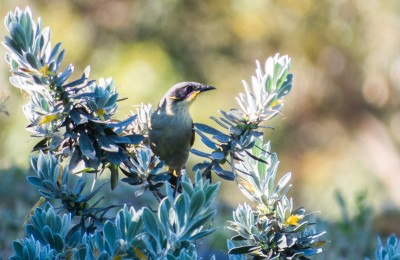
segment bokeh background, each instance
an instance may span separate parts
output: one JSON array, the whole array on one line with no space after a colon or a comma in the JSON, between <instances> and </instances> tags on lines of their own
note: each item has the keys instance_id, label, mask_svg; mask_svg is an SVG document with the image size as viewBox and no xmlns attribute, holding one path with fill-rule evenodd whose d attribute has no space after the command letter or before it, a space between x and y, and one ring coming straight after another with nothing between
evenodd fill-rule
<instances>
[{"instance_id":1,"label":"bokeh background","mask_svg":"<svg viewBox=\"0 0 400 260\"><path fill-rule=\"evenodd\" d=\"M237 106L234 98L242 89L242 80L249 81L254 72L256 60L264 61L277 53L289 55L292 59L291 71L295 76L293 89L288 98L282 114L269 122L276 130L268 130L266 135L280 159L280 176L287 172L293 172L291 195L297 206L303 206L309 211L319 211L320 228L329 231L325 238L333 241L321 259L359 259L372 254L377 234L385 236L392 232L400 234L400 150L400 0L167 0L159 1L137 0L28 0L0 0L0 17L4 17L8 11L29 6L36 18L40 16L44 25L51 27L53 44L61 41L66 51L65 64L74 63L77 78L87 65L91 66L91 78L113 77L121 96L129 99L120 103L118 117L123 119L142 102L156 105L166 90L175 83L181 81L197 81L215 86L219 89L200 97L192 107L194 121L212 124L209 116L218 114L217 109L227 110ZM27 99L26 95L10 85L8 68L4 59L0 64L0 97L10 115L0 114L0 228L0 258L9 256L12 240L23 236L23 223L25 214L38 198L37 191L26 184L25 177L29 168L29 153L36 142L24 128L27 124L21 106ZM245 201L233 183L223 181L219 205L222 212L215 221L223 225L239 202ZM215 248L203 250L224 251L227 230L223 229L214 236ZM132 190L126 189L119 194L122 202L128 197L135 199ZM1 39L7 33L2 25L0 31ZM0 57L4 57L5 49L1 47ZM201 144L198 140L195 145L201 149ZM191 157L191 164L199 158Z\"/></svg>"}]
</instances>

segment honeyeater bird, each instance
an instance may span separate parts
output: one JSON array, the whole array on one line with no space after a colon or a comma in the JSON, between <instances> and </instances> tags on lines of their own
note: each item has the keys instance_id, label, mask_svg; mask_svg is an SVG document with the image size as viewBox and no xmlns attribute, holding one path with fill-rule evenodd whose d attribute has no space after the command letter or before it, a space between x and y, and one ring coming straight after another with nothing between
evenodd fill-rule
<instances>
[{"instance_id":1,"label":"honeyeater bird","mask_svg":"<svg viewBox=\"0 0 400 260\"><path fill-rule=\"evenodd\" d=\"M176 84L167 91L157 108L151 117L149 127L149 138L150 146L154 154L164 161L172 174L170 179L170 183L177 188L180 175L182 170L185 166L188 159L190 149L194 141L193 121L189 111L190 106L199 94L206 91L216 89L213 87L194 82L182 82Z\"/></svg>"}]
</instances>

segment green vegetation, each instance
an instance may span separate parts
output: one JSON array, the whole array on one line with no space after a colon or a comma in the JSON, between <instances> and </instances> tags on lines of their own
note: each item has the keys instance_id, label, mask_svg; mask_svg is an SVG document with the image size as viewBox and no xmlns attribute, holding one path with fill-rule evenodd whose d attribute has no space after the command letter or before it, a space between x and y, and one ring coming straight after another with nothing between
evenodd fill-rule
<instances>
[{"instance_id":1,"label":"green vegetation","mask_svg":"<svg viewBox=\"0 0 400 260\"><path fill-rule=\"evenodd\" d=\"M245 82L245 93L240 95L238 99L241 110L220 111L223 117L215 120L229 135L205 124L195 124L195 129L205 144L214 151L209 154L194 149L194 153L210 160L193 166L196 172L194 185L185 173L182 179L181 192L175 193L168 182L169 172L159 173L162 164L155 161L146 142L146 132L131 132L145 122L137 120L136 114L122 121L112 120L117 107L118 95L111 79L95 81L89 79L89 68L78 80L68 80L73 71L73 64L61 71L64 53L59 42L52 48L49 29L42 29L41 22L35 23L29 9L22 11L18 8L6 17L6 25L10 36L5 37L4 44L9 51L6 57L11 69L11 83L29 94L30 100L24 107L24 114L30 122L28 129L40 140L32 150L40 155L32 157L31 164L36 176L28 176L28 182L37 187L42 197L33 210L25 227L26 238L13 243L14 254L11 259L82 258L88 259L129 258L149 258L188 259L197 258L195 242L216 230L207 226L216 211L212 209L212 203L216 198L219 184L210 184L211 172L227 180L237 180L241 189L257 205L257 211L253 211L249 206L239 206L230 225L237 234L231 239L239 242L238 247L229 241L229 254L273 258L304 258L321 252L325 241L318 241L321 234L309 229L303 209L293 210L293 202L285 196L290 175L284 176L275 187L277 159L263 143L262 123L274 117L281 110L283 99L291 89L293 75L289 74L290 58L277 56L266 61L264 71L259 63L251 87ZM160 202L156 213L145 206L138 211L125 205L115 216L109 216L108 211L118 205L99 206L104 196L93 201L106 182L94 188L97 178L93 179L90 192L85 193L86 180L82 176L76 183L70 184L70 175L74 173L102 175L105 168L109 168L111 188L116 189L120 167L127 176L124 181L134 186L140 185L142 190L150 190ZM140 115L151 112L143 106ZM44 200L61 205L56 207L47 202L41 207ZM230 170L221 168L229 160Z\"/></svg>"},{"instance_id":2,"label":"green vegetation","mask_svg":"<svg viewBox=\"0 0 400 260\"><path fill-rule=\"evenodd\" d=\"M398 239L392 234L385 243L379 242L374 256L375 236L398 231L394 222L386 221L384 209L393 210L397 202L395 170L398 117L393 111L397 104L396 83L395 33L379 36L380 28L390 29L390 21L396 21L397 4L392 2L369 4L321 1L266 3L191 3L177 0L172 3L146 4L142 1L118 1L117 5L74 1L33 5L35 12L44 16L43 22L52 26L52 36L62 41L68 52L64 52L59 44L50 45L50 31L31 21L29 12L17 11L5 20L10 33L4 41L8 47L7 59L13 75L10 81L24 91L1 90L0 105L1 140L0 163L2 201L0 239L0 257L54 256L99 257L121 256L182 258L210 257L220 251L231 252L231 257L241 259L243 253L255 257L307 257L324 251L318 258L362 258L366 256L382 259L396 257ZM222 108L220 116L212 116L209 123L196 123L197 139L184 181L182 193L176 197L164 183L169 176L160 162L146 145L147 123L153 107L141 104L133 113L129 104L145 101L157 102L164 89L178 81L192 79L217 85L219 101L211 99L201 109L194 107L195 122L204 122L213 109ZM290 59L286 56L270 57L265 65L258 62L254 79L237 98L239 109L225 110L233 98L224 98L237 91L238 80L247 77L251 62L262 55L279 51L290 53L293 59L296 89L285 113L285 120L276 122L278 131L272 132L266 122L279 113L294 80L289 72ZM296 173L277 178L277 157L271 146L284 158L283 170L292 169ZM33 169L28 180L38 192L24 181L28 151L33 147L31 163ZM15 106L21 99L30 101L23 107L28 123L22 121ZM38 199L37 193L50 202L35 206L23 225L26 213ZM359 190L369 190L360 194L354 206L346 200ZM336 196L341 214L332 198L333 191L339 186L343 192ZM251 201L243 204L239 194L231 191L238 188ZM64 10L54 20L46 10ZM113 75L114 79L91 81L99 75ZM33 136L24 138L20 131L25 125ZM230 238L227 249L216 240ZM308 210L322 209L322 214L307 214ZM71 60L83 75L75 75ZM84 66L92 64L93 76ZM236 180L215 185L221 179ZM382 44L374 45L374 39L383 39ZM391 19L376 21L382 15ZM291 176L295 185L289 190ZM219 213L233 214L233 219ZM107 19L111 13L117 19ZM307 210L296 205L306 205Z\"/></svg>"}]
</instances>

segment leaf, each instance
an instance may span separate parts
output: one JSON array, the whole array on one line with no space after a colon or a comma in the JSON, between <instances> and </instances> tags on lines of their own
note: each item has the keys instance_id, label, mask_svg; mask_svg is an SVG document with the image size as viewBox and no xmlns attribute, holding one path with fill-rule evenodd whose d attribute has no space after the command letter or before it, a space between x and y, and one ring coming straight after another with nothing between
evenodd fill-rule
<instances>
[{"instance_id":1,"label":"leaf","mask_svg":"<svg viewBox=\"0 0 400 260\"><path fill-rule=\"evenodd\" d=\"M196 149L193 148L189 151L192 153L196 155L201 157L210 158L211 156L210 154L200 151Z\"/></svg>"},{"instance_id":2,"label":"leaf","mask_svg":"<svg viewBox=\"0 0 400 260\"><path fill-rule=\"evenodd\" d=\"M154 239L158 240L159 236L159 232L158 223L153 213L148 208L144 208L143 211L143 216L144 226L145 228Z\"/></svg>"},{"instance_id":3,"label":"leaf","mask_svg":"<svg viewBox=\"0 0 400 260\"><path fill-rule=\"evenodd\" d=\"M212 138L222 143L228 143L231 139L231 137L227 135L223 134L219 134L217 135L213 135L213 137Z\"/></svg>"},{"instance_id":4,"label":"leaf","mask_svg":"<svg viewBox=\"0 0 400 260\"><path fill-rule=\"evenodd\" d=\"M217 165L214 165L213 169L219 177L223 178L224 179L232 181L235 180L235 176L233 172L225 170L223 170L219 164L215 164Z\"/></svg>"},{"instance_id":5,"label":"leaf","mask_svg":"<svg viewBox=\"0 0 400 260\"><path fill-rule=\"evenodd\" d=\"M107 221L104 226L104 237L107 242L110 246L114 246L115 240L116 242L117 234L116 236L116 231L115 227L111 221Z\"/></svg>"},{"instance_id":6,"label":"leaf","mask_svg":"<svg viewBox=\"0 0 400 260\"><path fill-rule=\"evenodd\" d=\"M94 240L96 241L96 245L99 249L100 251L104 251L104 242L103 237L100 232L96 231L94 234Z\"/></svg>"},{"instance_id":7,"label":"leaf","mask_svg":"<svg viewBox=\"0 0 400 260\"><path fill-rule=\"evenodd\" d=\"M201 227L202 228L205 223L211 219L211 217L215 215L216 211L212 211L202 216L192 220L191 219L190 226L189 226L185 228L184 233L181 237L181 239L191 239L192 236L196 234L195 230L200 231Z\"/></svg>"},{"instance_id":8,"label":"leaf","mask_svg":"<svg viewBox=\"0 0 400 260\"><path fill-rule=\"evenodd\" d=\"M87 102L88 100L93 99L99 96L97 95L99 94L97 94L93 92L82 92L84 93L75 94L77 95L72 95L71 97L76 100L82 102ZM86 84L86 85L90 85L88 84L90 83ZM65 87L68 85L63 86Z\"/></svg>"},{"instance_id":9,"label":"leaf","mask_svg":"<svg viewBox=\"0 0 400 260\"><path fill-rule=\"evenodd\" d=\"M244 121L243 115L241 111L236 109L231 109L227 114L228 117L234 122L239 123Z\"/></svg>"},{"instance_id":10,"label":"leaf","mask_svg":"<svg viewBox=\"0 0 400 260\"><path fill-rule=\"evenodd\" d=\"M287 185L291 178L291 173L288 173L282 177L279 181L275 190L275 193L279 192Z\"/></svg>"},{"instance_id":11,"label":"leaf","mask_svg":"<svg viewBox=\"0 0 400 260\"><path fill-rule=\"evenodd\" d=\"M97 260L109 260L110 258L109 254L105 251L104 251L98 256Z\"/></svg>"},{"instance_id":12,"label":"leaf","mask_svg":"<svg viewBox=\"0 0 400 260\"><path fill-rule=\"evenodd\" d=\"M263 163L268 165L269 163L260 157L258 157L252 154L246 150L244 150L247 155L251 158L257 161L259 161Z\"/></svg>"},{"instance_id":13,"label":"leaf","mask_svg":"<svg viewBox=\"0 0 400 260\"><path fill-rule=\"evenodd\" d=\"M195 123L194 126L194 127L203 132L206 133L213 135L219 135L226 136L225 134L214 128L210 126L203 124L199 123Z\"/></svg>"},{"instance_id":14,"label":"leaf","mask_svg":"<svg viewBox=\"0 0 400 260\"><path fill-rule=\"evenodd\" d=\"M159 161L161 162L157 163L157 165L153 168L152 173L159 175L161 175L161 173L159 174L157 174L162 168L163 167L165 163L164 161Z\"/></svg>"},{"instance_id":15,"label":"leaf","mask_svg":"<svg viewBox=\"0 0 400 260\"><path fill-rule=\"evenodd\" d=\"M58 55L56 62L56 72L61 66L61 64L63 60L65 52L63 49ZM60 83L59 87L61 85Z\"/></svg>"},{"instance_id":16,"label":"leaf","mask_svg":"<svg viewBox=\"0 0 400 260\"><path fill-rule=\"evenodd\" d=\"M80 228L80 225L77 225L70 229L69 233L70 235L66 236L66 240L68 237L68 241L67 243L68 247L75 248L80 244L82 235L81 236L81 232L78 230L74 230ZM71 235L70 233L72 230L73 232Z\"/></svg>"},{"instance_id":17,"label":"leaf","mask_svg":"<svg viewBox=\"0 0 400 260\"><path fill-rule=\"evenodd\" d=\"M56 44L51 52L50 56L48 58L48 62L50 62L54 59L58 52L61 46L61 42L60 42Z\"/></svg>"},{"instance_id":18,"label":"leaf","mask_svg":"<svg viewBox=\"0 0 400 260\"><path fill-rule=\"evenodd\" d=\"M161 228L163 228L164 234L167 236L165 237L169 237L169 232L170 228L169 221L169 207L166 205L170 203L169 202L168 200L163 200L160 205L158 215L158 217L161 223Z\"/></svg>"},{"instance_id":19,"label":"leaf","mask_svg":"<svg viewBox=\"0 0 400 260\"><path fill-rule=\"evenodd\" d=\"M52 181L48 180L43 180L42 183L45 188L49 191L54 192L58 190L56 186Z\"/></svg>"},{"instance_id":20,"label":"leaf","mask_svg":"<svg viewBox=\"0 0 400 260\"><path fill-rule=\"evenodd\" d=\"M131 177L127 178L122 178L121 181L131 185L137 185L142 183L144 181L140 180L142 179Z\"/></svg>"},{"instance_id":21,"label":"leaf","mask_svg":"<svg viewBox=\"0 0 400 260\"><path fill-rule=\"evenodd\" d=\"M119 148L119 146L118 146L106 137L107 136L101 135L96 135L96 141L97 139L99 146L100 144L100 148L106 151L111 152L118 152Z\"/></svg>"},{"instance_id":22,"label":"leaf","mask_svg":"<svg viewBox=\"0 0 400 260\"><path fill-rule=\"evenodd\" d=\"M21 20L20 22L22 27L23 27L25 34L27 42L27 46L31 46L33 42L33 34L32 21L30 16L28 15L23 15Z\"/></svg>"},{"instance_id":23,"label":"leaf","mask_svg":"<svg viewBox=\"0 0 400 260\"><path fill-rule=\"evenodd\" d=\"M203 143L210 148L214 150L218 149L217 148L217 145L203 133L200 131L195 129L196 133L198 133L200 136Z\"/></svg>"},{"instance_id":24,"label":"leaf","mask_svg":"<svg viewBox=\"0 0 400 260\"><path fill-rule=\"evenodd\" d=\"M220 183L216 183L216 184L209 185L208 189L206 191L206 206L207 206L212 202L214 201L220 186Z\"/></svg>"},{"instance_id":25,"label":"leaf","mask_svg":"<svg viewBox=\"0 0 400 260\"><path fill-rule=\"evenodd\" d=\"M115 133L119 134L120 133L134 121L136 117L136 115L134 115L120 122L114 123L109 123L105 125L110 128L114 128Z\"/></svg>"},{"instance_id":26,"label":"leaf","mask_svg":"<svg viewBox=\"0 0 400 260\"><path fill-rule=\"evenodd\" d=\"M28 62L32 67L32 68L36 69L40 69L39 68L38 62L35 56L30 53L26 53L25 55L26 59Z\"/></svg>"},{"instance_id":27,"label":"leaf","mask_svg":"<svg viewBox=\"0 0 400 260\"><path fill-rule=\"evenodd\" d=\"M5 36L4 40L3 44L4 42L5 47L11 51L16 53L17 55L21 57L22 51L21 46L18 45L13 39L8 36Z\"/></svg>"},{"instance_id":28,"label":"leaf","mask_svg":"<svg viewBox=\"0 0 400 260\"><path fill-rule=\"evenodd\" d=\"M253 252L261 249L261 247L259 246L249 245L251 246L242 246L233 248L228 251L228 254L245 254Z\"/></svg>"},{"instance_id":29,"label":"leaf","mask_svg":"<svg viewBox=\"0 0 400 260\"><path fill-rule=\"evenodd\" d=\"M303 255L307 257L307 256L311 256L322 252L322 249L320 248L316 248L318 249L303 249L299 250L302 254L303 252ZM390 258L392 260L397 258Z\"/></svg>"},{"instance_id":30,"label":"leaf","mask_svg":"<svg viewBox=\"0 0 400 260\"><path fill-rule=\"evenodd\" d=\"M64 248L64 241L62 237L58 234L54 234L54 247L57 252L62 252L62 251Z\"/></svg>"},{"instance_id":31,"label":"leaf","mask_svg":"<svg viewBox=\"0 0 400 260\"><path fill-rule=\"evenodd\" d=\"M203 206L205 202L205 195L203 191L201 190L199 190L195 192L191 198L190 202L189 213L190 218L193 218L197 216L197 215L203 207Z\"/></svg>"},{"instance_id":32,"label":"leaf","mask_svg":"<svg viewBox=\"0 0 400 260\"><path fill-rule=\"evenodd\" d=\"M224 123L234 126L234 125L238 125L239 124L243 122L240 120L235 119L232 115L232 110L227 113L225 111L219 110L219 112L225 117L221 118L220 118Z\"/></svg>"},{"instance_id":33,"label":"leaf","mask_svg":"<svg viewBox=\"0 0 400 260\"><path fill-rule=\"evenodd\" d=\"M308 222L304 222L296 226L293 230L293 232L301 232L305 230L308 226Z\"/></svg>"},{"instance_id":34,"label":"leaf","mask_svg":"<svg viewBox=\"0 0 400 260\"><path fill-rule=\"evenodd\" d=\"M118 183L119 178L118 165L113 164L112 163L109 167L111 175L111 188L113 191L116 187Z\"/></svg>"},{"instance_id":35,"label":"leaf","mask_svg":"<svg viewBox=\"0 0 400 260\"><path fill-rule=\"evenodd\" d=\"M62 86L65 81L69 78L72 73L74 69L74 67L71 63L61 74L57 76L56 86Z\"/></svg>"},{"instance_id":36,"label":"leaf","mask_svg":"<svg viewBox=\"0 0 400 260\"><path fill-rule=\"evenodd\" d=\"M228 130L229 130L230 126L228 125L226 125L219 120L213 116L210 117L210 118L222 127Z\"/></svg>"},{"instance_id":37,"label":"leaf","mask_svg":"<svg viewBox=\"0 0 400 260\"><path fill-rule=\"evenodd\" d=\"M193 240L194 241L209 235L210 234L212 233L217 229L215 228L211 229L201 231L193 236L191 236L191 240Z\"/></svg>"},{"instance_id":38,"label":"leaf","mask_svg":"<svg viewBox=\"0 0 400 260\"><path fill-rule=\"evenodd\" d=\"M116 165L120 165L121 163L122 162L126 160L127 158L126 154L120 149L118 152L114 153L110 152L106 152L105 154L108 161Z\"/></svg>"},{"instance_id":39,"label":"leaf","mask_svg":"<svg viewBox=\"0 0 400 260\"><path fill-rule=\"evenodd\" d=\"M192 184L189 183L184 181L184 182L181 183L182 187L182 188L186 194L187 193L190 197L192 197L194 192L194 188L193 188Z\"/></svg>"},{"instance_id":40,"label":"leaf","mask_svg":"<svg viewBox=\"0 0 400 260\"><path fill-rule=\"evenodd\" d=\"M133 135L128 135L124 136L124 137L129 139L130 143L131 144L135 144L133 145L140 144L145 139L143 135L131 134Z\"/></svg>"},{"instance_id":41,"label":"leaf","mask_svg":"<svg viewBox=\"0 0 400 260\"><path fill-rule=\"evenodd\" d=\"M225 158L224 152L218 151L213 151L211 155L213 159L217 160L221 160Z\"/></svg>"},{"instance_id":42,"label":"leaf","mask_svg":"<svg viewBox=\"0 0 400 260\"><path fill-rule=\"evenodd\" d=\"M170 202L172 204L174 203L174 199L175 197L173 189L172 189L171 185L166 185L166 193L167 197L166 195L167 198Z\"/></svg>"},{"instance_id":43,"label":"leaf","mask_svg":"<svg viewBox=\"0 0 400 260\"><path fill-rule=\"evenodd\" d=\"M195 171L200 171L205 168L209 166L211 164L208 162L201 162L203 163L198 163L193 166L192 171L197 172ZM192 151L194 149L191 149L191 153Z\"/></svg>"},{"instance_id":44,"label":"leaf","mask_svg":"<svg viewBox=\"0 0 400 260\"><path fill-rule=\"evenodd\" d=\"M47 243L51 245L53 248L55 243L54 237L52 231L49 226L46 225L41 232L43 232L43 235Z\"/></svg>"},{"instance_id":45,"label":"leaf","mask_svg":"<svg viewBox=\"0 0 400 260\"><path fill-rule=\"evenodd\" d=\"M233 236L231 239L231 240L236 241L241 241L246 240L248 239L244 237L239 235L235 235L237 236Z\"/></svg>"},{"instance_id":46,"label":"leaf","mask_svg":"<svg viewBox=\"0 0 400 260\"><path fill-rule=\"evenodd\" d=\"M23 259L23 252L24 246L18 241L14 240L12 244L13 250L14 248L15 255L19 257L20 258L14 258L17 259Z\"/></svg>"},{"instance_id":47,"label":"leaf","mask_svg":"<svg viewBox=\"0 0 400 260\"><path fill-rule=\"evenodd\" d=\"M63 85L63 88L67 90L67 91L71 93L75 93L84 87L79 85L81 85L84 84L87 80L88 79L86 74L83 74L80 78L67 84ZM77 86L81 86L80 87L76 87ZM75 88L72 89L73 88L71 87L75 87ZM67 88L72 88L70 89ZM74 97L75 99L75 96Z\"/></svg>"},{"instance_id":48,"label":"leaf","mask_svg":"<svg viewBox=\"0 0 400 260\"><path fill-rule=\"evenodd\" d=\"M96 153L93 145L87 133L83 130L79 132L79 147L83 155L84 155L90 159L95 159L96 157Z\"/></svg>"},{"instance_id":49,"label":"leaf","mask_svg":"<svg viewBox=\"0 0 400 260\"><path fill-rule=\"evenodd\" d=\"M85 196L81 196L79 201L88 201L96 195L107 183L108 182L105 182L103 183L95 189L89 194ZM111 205L113 206L109 206L111 207L115 207L115 205ZM93 206L94 208L94 205Z\"/></svg>"},{"instance_id":50,"label":"leaf","mask_svg":"<svg viewBox=\"0 0 400 260\"><path fill-rule=\"evenodd\" d=\"M113 142L117 144L126 144L131 143L131 142L130 138L129 138L125 136L111 135L107 135L107 138Z\"/></svg>"},{"instance_id":51,"label":"leaf","mask_svg":"<svg viewBox=\"0 0 400 260\"><path fill-rule=\"evenodd\" d=\"M277 99L280 99L287 95L291 90L292 86L292 82L293 76L292 74L289 74L286 79L286 81L284 81L281 87L278 91L277 95Z\"/></svg>"},{"instance_id":52,"label":"leaf","mask_svg":"<svg viewBox=\"0 0 400 260\"><path fill-rule=\"evenodd\" d=\"M89 117L85 116L76 109L72 109L69 114L69 116L77 125L83 124L88 122L88 118Z\"/></svg>"},{"instance_id":53,"label":"leaf","mask_svg":"<svg viewBox=\"0 0 400 260\"><path fill-rule=\"evenodd\" d=\"M48 199L54 199L58 197L54 195L54 193L43 191L45 190L39 190L39 192L41 195L42 196Z\"/></svg>"},{"instance_id":54,"label":"leaf","mask_svg":"<svg viewBox=\"0 0 400 260\"><path fill-rule=\"evenodd\" d=\"M9 27L9 31L12 38L20 47L22 47L21 49L26 51L27 49L27 45L25 36L24 32L22 28L19 23L13 22L12 22Z\"/></svg>"},{"instance_id":55,"label":"leaf","mask_svg":"<svg viewBox=\"0 0 400 260\"><path fill-rule=\"evenodd\" d=\"M32 225L30 224L26 226L25 231L29 237L32 236L36 239L34 240L38 240L42 243L45 244L48 242L46 241L45 241L43 237L42 232L40 232Z\"/></svg>"},{"instance_id":56,"label":"leaf","mask_svg":"<svg viewBox=\"0 0 400 260\"><path fill-rule=\"evenodd\" d=\"M84 179L85 178L80 178L76 185L75 186L74 190L74 194L77 194L75 195L81 194L83 190L86 185L86 183Z\"/></svg>"},{"instance_id":57,"label":"leaf","mask_svg":"<svg viewBox=\"0 0 400 260\"><path fill-rule=\"evenodd\" d=\"M69 161L69 169L74 170L78 165L80 161L81 163L82 157L81 159L82 154L79 148L73 148L72 154Z\"/></svg>"},{"instance_id":58,"label":"leaf","mask_svg":"<svg viewBox=\"0 0 400 260\"><path fill-rule=\"evenodd\" d=\"M49 147L51 151L55 151L61 145L65 138L64 133L60 132L55 132L57 133L54 133L49 144Z\"/></svg>"},{"instance_id":59,"label":"leaf","mask_svg":"<svg viewBox=\"0 0 400 260\"><path fill-rule=\"evenodd\" d=\"M28 178L27 176L27 181L31 184L40 188L43 188L43 185L41 179L35 176L29 176Z\"/></svg>"},{"instance_id":60,"label":"leaf","mask_svg":"<svg viewBox=\"0 0 400 260\"><path fill-rule=\"evenodd\" d=\"M188 210L189 204L188 206L187 196L182 195L184 194L179 194L181 195L178 195L175 201L175 205L176 217L177 217L179 226L184 226L187 224L188 216L189 208Z\"/></svg>"}]
</instances>

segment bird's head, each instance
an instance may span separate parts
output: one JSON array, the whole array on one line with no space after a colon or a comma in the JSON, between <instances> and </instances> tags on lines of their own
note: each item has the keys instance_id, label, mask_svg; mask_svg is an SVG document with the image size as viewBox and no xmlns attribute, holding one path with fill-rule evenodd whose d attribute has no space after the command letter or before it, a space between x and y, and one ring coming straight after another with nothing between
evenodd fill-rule
<instances>
[{"instance_id":1,"label":"bird's head","mask_svg":"<svg viewBox=\"0 0 400 260\"><path fill-rule=\"evenodd\" d=\"M168 90L163 99L163 103L165 102L170 104L181 103L188 104L188 105L194 100L195 100L198 95L199 94L206 91L215 89L215 87L209 86L194 82L182 82L176 84Z\"/></svg>"}]
</instances>

